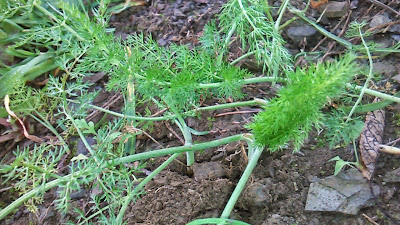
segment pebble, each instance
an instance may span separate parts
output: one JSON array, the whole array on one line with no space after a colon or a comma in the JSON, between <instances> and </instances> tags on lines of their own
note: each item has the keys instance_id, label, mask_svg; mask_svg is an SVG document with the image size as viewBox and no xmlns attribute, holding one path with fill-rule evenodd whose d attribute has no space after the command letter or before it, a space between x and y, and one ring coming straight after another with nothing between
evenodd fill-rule
<instances>
[{"instance_id":1,"label":"pebble","mask_svg":"<svg viewBox=\"0 0 400 225\"><path fill-rule=\"evenodd\" d=\"M372 18L369 24L370 27L372 28L377 27L381 25L385 24L392 21L388 18L388 16L384 14L378 14L380 15L376 15L373 17Z\"/></svg>"},{"instance_id":2,"label":"pebble","mask_svg":"<svg viewBox=\"0 0 400 225\"><path fill-rule=\"evenodd\" d=\"M228 173L228 168L224 165L218 162L204 162L206 163L201 163L195 164L192 166L195 179L198 180L202 180L207 179L214 180L219 178L226 177Z\"/></svg>"},{"instance_id":3,"label":"pebble","mask_svg":"<svg viewBox=\"0 0 400 225\"><path fill-rule=\"evenodd\" d=\"M335 1L331 1L326 4L322 5L316 9L321 13L325 12L324 13L324 17L327 18L339 18L347 14L347 12L349 8L349 4L347 1L339 2Z\"/></svg>"},{"instance_id":4,"label":"pebble","mask_svg":"<svg viewBox=\"0 0 400 225\"><path fill-rule=\"evenodd\" d=\"M360 209L366 207L373 205L374 203L373 197L370 191L369 183L365 180L360 172L356 169L353 168L342 172L335 176L330 176L319 181L311 184L309 190L306 202L305 210L308 211L331 212L338 212L351 215L357 215ZM379 196L380 190L379 186L373 184L373 189L376 196Z\"/></svg>"},{"instance_id":5,"label":"pebble","mask_svg":"<svg viewBox=\"0 0 400 225\"><path fill-rule=\"evenodd\" d=\"M396 41L399 42L400 40L400 35L396 34L390 36Z\"/></svg>"},{"instance_id":6,"label":"pebble","mask_svg":"<svg viewBox=\"0 0 400 225\"><path fill-rule=\"evenodd\" d=\"M400 34L400 24L397 24L390 26L389 31L395 34Z\"/></svg>"},{"instance_id":7,"label":"pebble","mask_svg":"<svg viewBox=\"0 0 400 225\"><path fill-rule=\"evenodd\" d=\"M82 140L80 137L77 144L77 149L76 156L80 154L85 155L89 155L89 152ZM98 142L92 137L86 137L86 140L90 146L92 146L96 144Z\"/></svg>"},{"instance_id":8,"label":"pebble","mask_svg":"<svg viewBox=\"0 0 400 225\"><path fill-rule=\"evenodd\" d=\"M313 27L309 25L304 25L300 26L294 26L289 28L286 33L289 38L297 45L301 44L304 40L306 37L307 42L309 42L313 40L318 40L318 36L320 36L320 33Z\"/></svg>"},{"instance_id":9,"label":"pebble","mask_svg":"<svg viewBox=\"0 0 400 225\"><path fill-rule=\"evenodd\" d=\"M393 63L389 61L381 61L383 62L378 62L374 63L373 68L373 72L377 74L377 75L381 75L386 77L389 78L397 74L396 68L394 63Z\"/></svg>"},{"instance_id":10,"label":"pebble","mask_svg":"<svg viewBox=\"0 0 400 225\"><path fill-rule=\"evenodd\" d=\"M383 180L385 182L392 183L396 183L400 182L400 168L397 169L389 172L384 175Z\"/></svg>"},{"instance_id":11,"label":"pebble","mask_svg":"<svg viewBox=\"0 0 400 225\"><path fill-rule=\"evenodd\" d=\"M395 76L391 78L398 83L400 83L400 75L397 75ZM400 175L399 174L399 176L400 176Z\"/></svg>"},{"instance_id":12,"label":"pebble","mask_svg":"<svg viewBox=\"0 0 400 225\"><path fill-rule=\"evenodd\" d=\"M271 195L270 196L268 188L266 185L259 183L256 183L252 184L246 188L241 199L241 203L247 208L251 208L256 207L254 208L263 207L267 207L271 206L273 199Z\"/></svg>"}]
</instances>

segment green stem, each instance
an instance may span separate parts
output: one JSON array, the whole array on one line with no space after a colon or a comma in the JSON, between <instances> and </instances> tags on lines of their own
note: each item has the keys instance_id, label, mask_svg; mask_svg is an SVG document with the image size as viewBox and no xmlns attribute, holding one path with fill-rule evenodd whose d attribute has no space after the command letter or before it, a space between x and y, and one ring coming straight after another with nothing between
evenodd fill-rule
<instances>
[{"instance_id":1,"label":"green stem","mask_svg":"<svg viewBox=\"0 0 400 225\"><path fill-rule=\"evenodd\" d=\"M255 98L254 100L239 102L229 103L225 103L223 104L210 106L202 107L199 108L185 113L183 114L189 114L194 111L198 111L215 110L229 108L246 106L253 105L267 106L268 102L268 101L261 99Z\"/></svg>"},{"instance_id":2,"label":"green stem","mask_svg":"<svg viewBox=\"0 0 400 225\"><path fill-rule=\"evenodd\" d=\"M227 35L225 39L225 42L224 49L221 54L218 57L217 61L219 65L222 63L223 57L225 52L224 50L227 49L231 38L233 35L236 29L237 25L236 23L233 23L233 25Z\"/></svg>"},{"instance_id":3,"label":"green stem","mask_svg":"<svg viewBox=\"0 0 400 225\"><path fill-rule=\"evenodd\" d=\"M89 216L83 219L85 220L81 222L80 221L79 225L88 224L89 224L90 219L91 219L102 213L104 210L108 209L113 205L117 203L115 202L113 203L112 203L102 208L98 208L98 210Z\"/></svg>"},{"instance_id":4,"label":"green stem","mask_svg":"<svg viewBox=\"0 0 400 225\"><path fill-rule=\"evenodd\" d=\"M61 145L65 146L66 148L66 153L70 154L70 150L68 146L62 137L52 125L46 120L45 119L41 114L41 113L36 110L33 111L39 116L37 118L35 115L34 115L30 113L29 115L48 129L56 136L61 143ZM39 117L40 117L40 119L38 118Z\"/></svg>"},{"instance_id":5,"label":"green stem","mask_svg":"<svg viewBox=\"0 0 400 225\"><path fill-rule=\"evenodd\" d=\"M264 7L268 10L265 10L265 15L266 13L267 17L271 23L275 20L273 18L270 11L270 7L268 1L263 1L263 3L264 3L266 7Z\"/></svg>"},{"instance_id":6,"label":"green stem","mask_svg":"<svg viewBox=\"0 0 400 225\"><path fill-rule=\"evenodd\" d=\"M175 147L147 152L137 154L116 159L110 160L106 163L99 166L103 170L109 166L113 166L131 162L141 160L172 154L185 152L190 151L203 150L203 149L215 147L233 142L240 141L252 141L252 134L239 134L236 135L208 142L186 146ZM85 173L93 172L93 168L88 168L65 176L60 179L57 179L47 183L44 186L38 187L26 193L2 210L0 212L0 220L5 218L9 214L22 204L38 194L60 185L61 183L66 182L73 177L79 177Z\"/></svg>"},{"instance_id":7,"label":"green stem","mask_svg":"<svg viewBox=\"0 0 400 225\"><path fill-rule=\"evenodd\" d=\"M3 19L5 20L1 20L6 23L7 23L17 29L17 30L22 32L22 31L25 29L13 21L9 19Z\"/></svg>"},{"instance_id":8,"label":"green stem","mask_svg":"<svg viewBox=\"0 0 400 225\"><path fill-rule=\"evenodd\" d=\"M0 220L4 219L7 215L13 212L14 210L25 202L41 193L41 192L46 191L52 188L59 186L59 184L66 181L67 179L72 177L72 174L64 176L62 179L57 179L53 181L46 183L43 188L43 186L37 187L28 192L23 195L6 207L0 211Z\"/></svg>"},{"instance_id":9,"label":"green stem","mask_svg":"<svg viewBox=\"0 0 400 225\"><path fill-rule=\"evenodd\" d=\"M363 37L363 35L361 31L361 28L359 28L359 34L365 49L366 50L369 61L369 70L368 77L364 84L362 88L359 96L356 102L350 112L346 120L346 124L349 121L355 110L361 101L367 87L369 83L372 78L373 67L373 63L372 59L371 54L367 45Z\"/></svg>"},{"instance_id":10,"label":"green stem","mask_svg":"<svg viewBox=\"0 0 400 225\"><path fill-rule=\"evenodd\" d=\"M212 218L207 218L205 219L198 219L187 224L185 225L194 225L211 224L223 224L240 225L251 225L249 224L241 221L230 219Z\"/></svg>"},{"instance_id":11,"label":"green stem","mask_svg":"<svg viewBox=\"0 0 400 225\"><path fill-rule=\"evenodd\" d=\"M230 65L234 65L243 59L250 56L255 54L257 52L255 51L250 51L252 52L247 52L247 53L239 57L230 63Z\"/></svg>"},{"instance_id":12,"label":"green stem","mask_svg":"<svg viewBox=\"0 0 400 225\"><path fill-rule=\"evenodd\" d=\"M171 156L155 170L139 183L126 198L124 202L116 219L117 223L118 224L122 224L122 220L126 210L129 204L132 200L142 188L158 174L164 169L178 157L181 153L176 153Z\"/></svg>"},{"instance_id":13,"label":"green stem","mask_svg":"<svg viewBox=\"0 0 400 225\"><path fill-rule=\"evenodd\" d=\"M181 115L177 109L173 106L169 105L171 110L177 118L177 120L175 120L175 122L181 130L185 140L185 146L190 146L193 144L192 135L192 134L189 128ZM195 161L194 152L186 152L187 163L187 167L189 167L193 165Z\"/></svg>"},{"instance_id":14,"label":"green stem","mask_svg":"<svg viewBox=\"0 0 400 225\"><path fill-rule=\"evenodd\" d=\"M333 34L321 27L313 21L303 15L303 12L298 10L294 8L289 8L289 11L293 13L316 28L318 31L327 37L336 41L344 46L348 49L352 49L353 47L353 46L350 42L339 37Z\"/></svg>"},{"instance_id":15,"label":"green stem","mask_svg":"<svg viewBox=\"0 0 400 225\"><path fill-rule=\"evenodd\" d=\"M387 100L377 102L368 104L358 106L354 112L358 114L363 113L374 111L385 107L393 103L393 101ZM349 112L350 111L352 107L348 106L350 107L343 107L343 109L345 112ZM394 97L400 97L400 92L399 92L395 94Z\"/></svg>"},{"instance_id":16,"label":"green stem","mask_svg":"<svg viewBox=\"0 0 400 225\"><path fill-rule=\"evenodd\" d=\"M65 21L62 21L62 22L55 16L47 10L40 5L35 1L34 0L33 5L46 15L48 16L52 19L58 23L71 33L81 41L85 41L85 39L81 37L78 33L65 23Z\"/></svg>"},{"instance_id":17,"label":"green stem","mask_svg":"<svg viewBox=\"0 0 400 225\"><path fill-rule=\"evenodd\" d=\"M268 102L264 100L256 98L256 99L248 101L241 102L227 103L218 105L202 107L186 112L183 113L183 115L190 115L198 111L215 110L229 108L233 107L237 107L253 105L257 105L266 106ZM95 109L109 114L112 115L123 118L129 118L142 121L160 121L174 119L177 117L175 115L159 117L148 117L132 116L119 113L93 105L89 106ZM69 102L73 102L75 103L77 102L72 100Z\"/></svg>"},{"instance_id":18,"label":"green stem","mask_svg":"<svg viewBox=\"0 0 400 225\"><path fill-rule=\"evenodd\" d=\"M228 137L219 139L208 142L198 144L194 144L190 146L185 146L173 147L164 149L156 150L140 153L134 155L123 157L113 160L108 163L115 165L137 161L152 158L163 156L176 153L181 153L189 151L194 151L201 150L214 147L221 145L227 144L233 142L244 140L244 141L248 141L252 136L251 134L239 134Z\"/></svg>"},{"instance_id":19,"label":"green stem","mask_svg":"<svg viewBox=\"0 0 400 225\"><path fill-rule=\"evenodd\" d=\"M288 5L289 1L290 0L284 0L283 4L281 6L280 10L279 15L275 23L275 30L278 31L280 27L279 28L280 24L280 23L283 17L283 15Z\"/></svg>"},{"instance_id":20,"label":"green stem","mask_svg":"<svg viewBox=\"0 0 400 225\"><path fill-rule=\"evenodd\" d=\"M250 177L253 170L257 164L258 160L260 157L263 151L264 147L256 146L255 147L250 144L248 145L249 149L254 147L254 151L253 155L250 160L238 183L235 188L235 189L232 194L222 213L220 218L225 219L229 218L229 216L231 213L237 201L247 182Z\"/></svg>"},{"instance_id":21,"label":"green stem","mask_svg":"<svg viewBox=\"0 0 400 225\"><path fill-rule=\"evenodd\" d=\"M244 7L241 0L237 0L240 7L242 11L243 16L244 15L246 19L255 31L256 30L259 29L254 25L252 21L248 15L247 12Z\"/></svg>"},{"instance_id":22,"label":"green stem","mask_svg":"<svg viewBox=\"0 0 400 225\"><path fill-rule=\"evenodd\" d=\"M251 78L248 78L241 81L240 82L245 85L246 84L250 84L264 82L283 82L287 81L283 78L267 77L255 77ZM204 89L211 88L215 88L219 87L224 84L221 82L217 82L219 83L211 83L203 84L199 84L198 87Z\"/></svg>"},{"instance_id":23,"label":"green stem","mask_svg":"<svg viewBox=\"0 0 400 225\"><path fill-rule=\"evenodd\" d=\"M135 100L135 93L134 84L130 81L127 86L127 93L128 91L127 101L126 108L127 106L126 114L130 116L134 116L136 114L135 109L136 105ZM134 154L135 152L136 134L131 134L127 141L127 142L125 146L125 153L128 155ZM127 125L130 126L136 126L135 120L127 118Z\"/></svg>"},{"instance_id":24,"label":"green stem","mask_svg":"<svg viewBox=\"0 0 400 225\"><path fill-rule=\"evenodd\" d=\"M95 160L98 165L100 166L100 161L97 157L90 145L87 141L85 137L77 125L74 120L70 115L69 113L64 110L64 113L69 120L70 120L72 124L75 128L83 143L87 149L90 153L92 157L94 157Z\"/></svg>"},{"instance_id":25,"label":"green stem","mask_svg":"<svg viewBox=\"0 0 400 225\"><path fill-rule=\"evenodd\" d=\"M280 31L287 27L288 26L293 22L297 20L297 17L292 17L291 19L287 21L283 24L281 26L280 25L278 30Z\"/></svg>"},{"instance_id":26,"label":"green stem","mask_svg":"<svg viewBox=\"0 0 400 225\"><path fill-rule=\"evenodd\" d=\"M384 99L394 102L400 103L400 98L377 91L366 88L364 91L366 95L367 94ZM353 86L352 84L348 84L345 86L349 89L354 89L360 91L361 91L363 87L361 86Z\"/></svg>"},{"instance_id":27,"label":"green stem","mask_svg":"<svg viewBox=\"0 0 400 225\"><path fill-rule=\"evenodd\" d=\"M29 163L22 162L21 165L21 166L29 168L33 170L35 170L43 174L50 175L50 176L58 179L62 179L62 177L56 174L49 172L45 170L40 167L38 167Z\"/></svg>"}]
</instances>

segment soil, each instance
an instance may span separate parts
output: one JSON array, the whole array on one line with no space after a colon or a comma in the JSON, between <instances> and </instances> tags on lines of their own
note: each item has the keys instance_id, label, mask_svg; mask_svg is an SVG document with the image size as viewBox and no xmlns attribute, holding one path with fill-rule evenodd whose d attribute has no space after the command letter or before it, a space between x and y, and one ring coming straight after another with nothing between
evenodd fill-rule
<instances>
[{"instance_id":1,"label":"soil","mask_svg":"<svg viewBox=\"0 0 400 225\"><path fill-rule=\"evenodd\" d=\"M339 155L344 160L355 161L352 146L329 149L321 134L314 131L299 152L293 153L291 149L273 153L264 151L230 218L256 225L289 224L307 224L311 225L326 224L371 224L372 220L379 224L395 224L382 212L381 208L395 220L400 221L400 183L384 183L382 177L387 173L400 167L400 156L382 154L377 165L377 170L372 181L381 187L381 195L376 197L379 204L363 209L356 216L337 213L305 212L305 203L310 184L319 178L324 178L334 173L334 163L327 160ZM196 153L195 177L187 176L184 157L179 158L150 182L145 188L146 193L130 205L123 220L128 224L184 224L199 218L219 217L237 182L246 167L247 159L245 143L238 142ZM225 1L194 0L188 1L155 0L147 5L129 8L111 18L110 25L116 29L116 34L123 38L132 33L142 32L153 37L162 46L167 46L171 43L197 45L205 24L216 16ZM234 109L211 111L203 113L202 118L211 118L201 120L194 118L187 118L188 125L197 130L212 130L210 134L196 137L195 142L214 140L231 135L246 132L244 125L250 121L254 113L239 113L243 111L256 111L261 109L254 107L239 107ZM25 207L21 207L5 224L41 224L57 224L74 219L74 212L61 215L55 210L52 204L55 194L55 190L45 195L44 203L39 207L40 216L29 213ZM393 21L397 20L395 14L367 1L360 1L352 11L350 21L362 19L370 21L374 15L384 15ZM179 131L175 126L164 123L155 123L151 135L165 147L182 145L172 131ZM396 123L395 115L399 113L398 104L386 108L386 124L383 144L398 138L400 130ZM244 90L249 100L255 97L269 99L274 95L279 85L272 87L268 84L247 85ZM379 62L394 65L393 71L385 71L384 81L391 83L393 91L399 84L390 79L399 73L399 57L393 55L381 58ZM304 51L311 51L323 37L318 36L300 43L289 41L286 47L294 54ZM341 46L332 44L331 40L326 40L316 50L330 53L323 57L327 60L344 50ZM379 33L369 38L379 43L393 42L397 31ZM139 150L160 148L147 137L140 137L137 144ZM321 22L328 31L344 18L325 19ZM150 171L165 161L166 157L160 157L147 163L146 169ZM88 193L81 193L75 200L75 204L82 206L89 201ZM290 3L301 9L306 7L302 0L295 0ZM9 204L14 197L6 196L4 192L0 195L4 200L2 204ZM319 14L316 10L310 8L308 16L318 18ZM213 99L203 103L210 105L223 100ZM398 11L400 3L394 2L389 5ZM292 17L291 13L286 13L283 23ZM280 1L269 1L271 6L278 6ZM338 34L345 24L333 31ZM305 64L306 60L298 60L298 65ZM236 112L237 114L224 115L225 112ZM302 23L297 21L291 27ZM380 1L387 5L390 1ZM241 65L253 69L251 65ZM284 29L283 36L287 37Z\"/></svg>"}]
</instances>

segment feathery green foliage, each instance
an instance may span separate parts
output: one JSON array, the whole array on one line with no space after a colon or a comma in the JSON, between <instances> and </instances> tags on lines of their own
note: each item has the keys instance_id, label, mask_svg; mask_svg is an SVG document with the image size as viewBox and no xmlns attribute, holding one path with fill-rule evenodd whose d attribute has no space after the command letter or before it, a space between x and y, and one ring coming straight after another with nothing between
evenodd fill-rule
<instances>
[{"instance_id":1,"label":"feathery green foliage","mask_svg":"<svg viewBox=\"0 0 400 225\"><path fill-rule=\"evenodd\" d=\"M329 148L334 148L336 145L341 144L347 145L357 138L358 138L365 124L357 117L346 122L347 115L344 111L340 109L334 110L325 118L323 123L326 130L325 137L329 144Z\"/></svg>"},{"instance_id":2,"label":"feathery green foliage","mask_svg":"<svg viewBox=\"0 0 400 225\"><path fill-rule=\"evenodd\" d=\"M64 213L70 210L71 194L83 188L92 188L91 200L86 209L73 209L79 214L77 222L88 223L95 222L109 224L120 224L128 204L140 194L142 187L181 153L187 152L189 167L194 160L193 151L241 140L249 142L249 163L221 217L228 217L258 160L265 144L273 152L292 140L297 150L313 126L321 123L323 117L320 110L328 100L340 94L356 69L353 56L348 55L334 63L320 64L291 72L291 56L283 46L284 42L278 31L280 18L289 1L283 1L277 22L273 21L267 1L255 0L229 0L222 10L217 25L215 20L206 26L201 40L202 46L192 48L173 44L167 48L160 47L155 40L142 34L135 34L124 40L115 37L107 23L110 16L107 6L111 1L102 0L90 5L91 9L86 8L81 0L58 1L43 1L33 0L4 2L0 0L0 43L10 44L6 52L11 56L22 59L20 63L0 69L0 97L8 93L11 98L11 108L19 115L28 115L46 127L58 138L57 145L49 142L19 151L13 164L0 166L0 171L9 180L13 180L24 195L11 205L0 211L0 219L4 217L28 199L40 200L42 192L57 186L59 194L55 202L57 209ZM242 134L194 145L192 135L201 135L208 132L198 132L188 127L185 121L186 116L193 116L203 99L209 97L241 99L244 95L241 89L244 84L271 81L283 81L275 78L280 72L289 74L288 83L248 127L255 133L256 145L252 134ZM184 135L185 146L175 147L141 153L134 152L136 131L145 129L142 120L173 120ZM84 78L96 72L102 72L108 76L107 90L123 93L125 99L125 114L115 112L91 105L97 92L89 92L90 84L84 82ZM143 160L168 154L175 154L145 178L136 178L143 163L132 165L134 161ZM252 54L268 74L274 77L257 77L246 70L231 65ZM24 86L24 82L52 70L57 66L62 70L57 77L50 75L46 86L39 91ZM85 121L90 107L124 118L101 124ZM64 154L75 154L76 149L69 149L68 140L69 135L78 135L88 151L86 155L80 154L64 160ZM237 40L242 44L243 55L230 64L224 61L232 42ZM164 115L149 117L152 113L148 108L141 116L136 109L139 103L154 104ZM248 101L203 107L209 110L248 105ZM65 163L69 163L65 176L61 176L57 170ZM265 105L265 100L254 100L252 104ZM88 135L92 136L96 143L88 144Z\"/></svg>"},{"instance_id":3,"label":"feathery green foliage","mask_svg":"<svg viewBox=\"0 0 400 225\"><path fill-rule=\"evenodd\" d=\"M356 66L353 55L349 54L334 63L318 64L307 69L298 69L289 75L289 83L279 91L278 97L271 100L265 110L255 116L254 121L249 127L255 136L256 142L261 144L267 146L270 151L275 151L281 148L290 141L293 141L294 149L298 150L311 129L314 125L319 126L322 119L321 109L330 98L333 98L341 94L346 84L356 72Z\"/></svg>"},{"instance_id":4,"label":"feathery green foliage","mask_svg":"<svg viewBox=\"0 0 400 225\"><path fill-rule=\"evenodd\" d=\"M218 54L218 61L221 62L224 55L228 52L231 38L235 36L239 39L242 45L243 54L254 55L258 63L263 66L263 71L276 75L280 67L285 72L291 70L292 61L291 56L288 51L284 46L285 42L279 33L279 30L274 26L274 22L270 14L270 8L267 1L257 0L230 0L222 7L221 12L218 16L219 20L218 29L214 21L209 23L204 30L204 35L201 39L201 43L203 44L203 48L212 53Z\"/></svg>"}]
</instances>

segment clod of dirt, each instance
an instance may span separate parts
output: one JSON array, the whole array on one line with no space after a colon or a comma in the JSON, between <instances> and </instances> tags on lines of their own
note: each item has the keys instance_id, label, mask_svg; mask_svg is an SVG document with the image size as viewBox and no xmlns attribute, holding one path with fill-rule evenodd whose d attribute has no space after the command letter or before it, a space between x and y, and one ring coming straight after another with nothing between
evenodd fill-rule
<instances>
[{"instance_id":1,"label":"clod of dirt","mask_svg":"<svg viewBox=\"0 0 400 225\"><path fill-rule=\"evenodd\" d=\"M329 18L339 18L345 15L346 15L347 12L349 8L349 5L347 1L342 2L332 1L328 3L317 8L317 9L320 13L324 13L324 17Z\"/></svg>"},{"instance_id":2,"label":"clod of dirt","mask_svg":"<svg viewBox=\"0 0 400 225\"><path fill-rule=\"evenodd\" d=\"M142 198L131 204L131 208L126 212L125 221L129 224L156 224L160 225L181 224L185 224L197 218L219 217L232 191L234 185L228 179L219 179L214 181L206 180L199 182L171 171L163 171L153 179L146 187L146 194Z\"/></svg>"},{"instance_id":3,"label":"clod of dirt","mask_svg":"<svg viewBox=\"0 0 400 225\"><path fill-rule=\"evenodd\" d=\"M224 165L218 162L206 162L204 163L194 164L192 168L193 168L194 175L195 179L199 181L202 180L207 179L214 180L220 178L227 177L229 169Z\"/></svg>"},{"instance_id":4,"label":"clod of dirt","mask_svg":"<svg viewBox=\"0 0 400 225\"><path fill-rule=\"evenodd\" d=\"M364 179L361 173L356 169L350 169L343 172L336 176L330 176L319 181L311 184L308 194L305 209L307 211L321 211L338 212L346 214L355 215L359 212L360 209L373 205L373 195L371 194L368 181ZM380 187L377 185L373 185L373 190L376 196L378 196L380 192Z\"/></svg>"}]
</instances>

